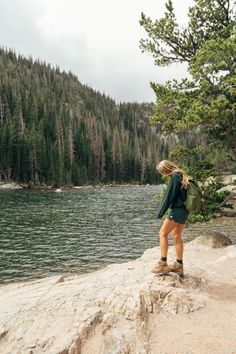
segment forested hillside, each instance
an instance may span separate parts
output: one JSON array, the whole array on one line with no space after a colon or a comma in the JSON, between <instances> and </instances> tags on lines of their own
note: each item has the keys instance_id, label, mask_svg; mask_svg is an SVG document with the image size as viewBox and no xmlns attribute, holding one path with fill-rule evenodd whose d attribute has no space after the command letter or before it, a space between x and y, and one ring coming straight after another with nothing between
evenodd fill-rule
<instances>
[{"instance_id":1,"label":"forested hillside","mask_svg":"<svg viewBox=\"0 0 236 354\"><path fill-rule=\"evenodd\" d=\"M53 68L45 63L22 57L9 50L0 49L0 175L2 180L13 180L26 183L56 185L69 184L80 185L88 183L109 182L129 182L154 183L158 182L160 177L156 174L155 167L157 161L168 156L168 151L176 146L176 139L174 135L164 138L160 135L158 127L151 127L148 119L151 113L152 104L124 103L119 105L112 99L81 84L76 76L71 73L62 72L57 68Z\"/></svg>"}]
</instances>

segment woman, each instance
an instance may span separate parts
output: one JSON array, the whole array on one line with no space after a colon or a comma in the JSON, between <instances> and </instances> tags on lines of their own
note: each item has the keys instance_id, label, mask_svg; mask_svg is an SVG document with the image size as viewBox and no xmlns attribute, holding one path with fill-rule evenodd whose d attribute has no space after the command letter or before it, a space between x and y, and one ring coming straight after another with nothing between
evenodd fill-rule
<instances>
[{"instance_id":1,"label":"woman","mask_svg":"<svg viewBox=\"0 0 236 354\"><path fill-rule=\"evenodd\" d=\"M160 244L161 258L158 264L154 268L151 272L158 274L167 273L171 271L178 273L181 276L183 276L183 244L181 236L189 213L185 207L184 202L187 197L187 188L190 177L174 163L168 160L163 160L156 167L159 173L164 176L171 176L171 178L163 198L160 204L157 217L161 219L166 212L170 207L170 211L160 230ZM176 260L172 265L168 266L167 262L168 244L168 236L171 232L175 243Z\"/></svg>"}]
</instances>

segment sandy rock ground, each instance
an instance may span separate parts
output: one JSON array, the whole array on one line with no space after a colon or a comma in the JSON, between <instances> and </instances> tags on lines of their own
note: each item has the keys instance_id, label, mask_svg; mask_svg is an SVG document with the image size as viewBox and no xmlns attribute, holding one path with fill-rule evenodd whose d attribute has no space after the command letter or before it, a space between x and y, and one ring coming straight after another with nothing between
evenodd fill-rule
<instances>
[{"instance_id":1,"label":"sandy rock ground","mask_svg":"<svg viewBox=\"0 0 236 354\"><path fill-rule=\"evenodd\" d=\"M162 313L152 317L149 324L151 334L150 339L150 353L155 354L170 354L174 353L183 354L236 354L236 245L220 249L215 249L199 248L199 252L195 249L190 250L191 246L185 246L186 262L191 268L196 267L206 273L207 281L207 287L203 292L208 298L207 305L203 308L190 314L179 314L177 315Z\"/></svg>"},{"instance_id":2,"label":"sandy rock ground","mask_svg":"<svg viewBox=\"0 0 236 354\"><path fill-rule=\"evenodd\" d=\"M214 248L194 242L185 245L185 275L183 279L174 273L164 276L158 276L150 272L159 258L159 248L154 248L146 251L143 256L134 261L121 264L114 264L94 273L65 278L61 277L51 277L35 281L5 285L0 287L0 354L36 354L40 353L57 354L166 354L231 354L236 352L236 244L223 248ZM175 260L174 248L170 247L169 260Z\"/></svg>"}]
</instances>

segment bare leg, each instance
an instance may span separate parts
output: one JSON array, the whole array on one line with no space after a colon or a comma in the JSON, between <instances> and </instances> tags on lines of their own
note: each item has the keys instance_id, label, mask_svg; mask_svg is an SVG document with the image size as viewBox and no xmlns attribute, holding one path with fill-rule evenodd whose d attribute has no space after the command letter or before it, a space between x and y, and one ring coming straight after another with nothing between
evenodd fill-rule
<instances>
[{"instance_id":1,"label":"bare leg","mask_svg":"<svg viewBox=\"0 0 236 354\"><path fill-rule=\"evenodd\" d=\"M166 218L160 230L160 243L161 257L167 257L168 249L168 236L173 229L176 228L176 223Z\"/></svg>"},{"instance_id":2,"label":"bare leg","mask_svg":"<svg viewBox=\"0 0 236 354\"><path fill-rule=\"evenodd\" d=\"M185 225L181 224L175 223L175 226L172 233L175 244L176 255L176 259L182 260L183 258L183 243L181 237Z\"/></svg>"}]
</instances>

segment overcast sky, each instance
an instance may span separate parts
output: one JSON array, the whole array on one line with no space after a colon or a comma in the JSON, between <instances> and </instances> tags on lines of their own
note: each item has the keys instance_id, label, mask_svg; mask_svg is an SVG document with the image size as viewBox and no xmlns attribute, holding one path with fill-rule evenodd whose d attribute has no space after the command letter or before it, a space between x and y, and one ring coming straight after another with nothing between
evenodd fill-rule
<instances>
[{"instance_id":1,"label":"overcast sky","mask_svg":"<svg viewBox=\"0 0 236 354\"><path fill-rule=\"evenodd\" d=\"M13 48L25 56L31 55L54 65L58 65L63 70L70 70L77 75L81 82L112 97L117 101L154 101L154 94L150 86L150 81L163 82L173 78L179 78L186 75L186 69L180 65L169 68L161 68L155 67L152 57L146 53L143 54L139 48L139 40L145 37L145 32L139 24L140 15L142 11L154 19L161 17L165 9L165 0L34 0L0 0L0 46L5 46ZM187 22L187 10L194 0L173 0L178 20L183 24Z\"/></svg>"}]
</instances>

